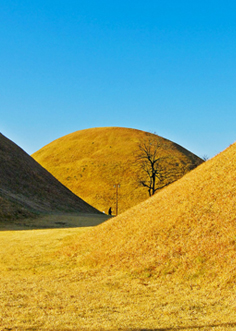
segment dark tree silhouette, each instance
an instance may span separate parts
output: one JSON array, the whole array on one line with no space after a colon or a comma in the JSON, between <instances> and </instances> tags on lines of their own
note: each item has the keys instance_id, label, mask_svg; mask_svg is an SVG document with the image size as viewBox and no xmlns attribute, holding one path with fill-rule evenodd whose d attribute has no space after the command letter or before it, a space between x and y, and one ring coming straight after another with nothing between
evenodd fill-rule
<instances>
[{"instance_id":1,"label":"dark tree silhouette","mask_svg":"<svg viewBox=\"0 0 236 331\"><path fill-rule=\"evenodd\" d=\"M150 197L153 195L159 190L177 180L189 171L194 169L204 161L198 158L182 147L172 142L174 149L170 148L170 144L164 139L159 140L158 137L147 137L139 142L135 155L135 161L137 168L137 180L139 184L147 188ZM179 157L173 150L179 150L183 157Z\"/></svg>"},{"instance_id":2,"label":"dark tree silhouette","mask_svg":"<svg viewBox=\"0 0 236 331\"><path fill-rule=\"evenodd\" d=\"M167 177L165 173L166 171L163 165L165 162L166 156L162 156L160 152L161 151L160 144L154 139L148 138L150 139L145 140L138 144L138 148L135 156L135 160L138 167L138 183L143 186L147 188L150 196L154 195L156 191L170 184L170 182L165 183Z\"/></svg>"}]
</instances>

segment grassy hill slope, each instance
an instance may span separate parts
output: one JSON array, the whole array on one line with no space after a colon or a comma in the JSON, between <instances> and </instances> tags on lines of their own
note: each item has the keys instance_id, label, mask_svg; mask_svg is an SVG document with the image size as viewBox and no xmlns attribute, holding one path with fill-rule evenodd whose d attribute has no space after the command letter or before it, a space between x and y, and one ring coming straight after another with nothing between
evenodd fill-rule
<instances>
[{"instance_id":1,"label":"grassy hill slope","mask_svg":"<svg viewBox=\"0 0 236 331\"><path fill-rule=\"evenodd\" d=\"M138 144L146 139L150 138L156 140L160 145L160 155L168 158L166 167L171 176L170 181L177 180L190 170L203 161L195 155L178 145L168 140L153 134L138 130L115 127L108 127L106 128L96 128L78 131L58 139L47 145L32 155L34 159L44 167L73 192L98 209L107 212L109 207L115 212L116 206L116 190L113 184L120 184L119 195L119 211L120 213L148 198L148 192L146 188L137 185L137 166L135 160L135 154L138 148Z\"/></svg>"},{"instance_id":2,"label":"grassy hill slope","mask_svg":"<svg viewBox=\"0 0 236 331\"><path fill-rule=\"evenodd\" d=\"M0 216L0 220L10 220L20 218L30 217L41 213L64 212L74 212L99 213L96 209L89 205L70 191L57 180L31 157L14 143L1 134L0 135Z\"/></svg>"},{"instance_id":3,"label":"grassy hill slope","mask_svg":"<svg viewBox=\"0 0 236 331\"><path fill-rule=\"evenodd\" d=\"M121 215L91 229L82 228L32 231L9 231L0 233L0 306L1 312L0 325L1 329L40 330L103 330L110 331L121 330L125 331L138 330L196 330L215 331L236 330L236 304L235 299L236 261L236 143L225 151L161 191L151 198L125 212Z\"/></svg>"},{"instance_id":4,"label":"grassy hill slope","mask_svg":"<svg viewBox=\"0 0 236 331\"><path fill-rule=\"evenodd\" d=\"M98 226L86 234L82 240L73 247L67 248L72 254L76 254L86 244L86 254L81 261L87 265L111 269L128 270L135 273L139 272L155 277L168 275L177 278L188 280L203 280L207 283L216 281L218 285L233 286L236 278L236 182L236 143L219 155L203 164L176 182L167 187L146 201L130 209L121 215Z\"/></svg>"}]
</instances>

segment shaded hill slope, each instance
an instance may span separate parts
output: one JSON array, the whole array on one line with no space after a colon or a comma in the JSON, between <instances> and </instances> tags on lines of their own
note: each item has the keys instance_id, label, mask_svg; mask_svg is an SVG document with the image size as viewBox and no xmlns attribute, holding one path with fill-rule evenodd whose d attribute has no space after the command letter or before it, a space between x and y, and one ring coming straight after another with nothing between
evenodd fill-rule
<instances>
[{"instance_id":1,"label":"shaded hill slope","mask_svg":"<svg viewBox=\"0 0 236 331\"><path fill-rule=\"evenodd\" d=\"M0 220L29 217L39 213L64 212L76 212L99 213L96 209L89 205L70 191L59 182L47 171L19 147L14 143L0 133Z\"/></svg>"},{"instance_id":2,"label":"shaded hill slope","mask_svg":"<svg viewBox=\"0 0 236 331\"><path fill-rule=\"evenodd\" d=\"M167 187L146 201L130 209L121 215L100 225L85 234L75 246L66 248L68 253L80 256L80 263L110 269L124 269L133 272L142 272L151 276L162 276L170 275L184 279L198 280L204 278L207 283L216 280L217 284L233 286L236 278L236 146L236 142L226 150L212 159L206 162L176 182ZM80 253L86 245L86 254L81 258Z\"/></svg>"},{"instance_id":3,"label":"shaded hill slope","mask_svg":"<svg viewBox=\"0 0 236 331\"><path fill-rule=\"evenodd\" d=\"M115 127L109 127L105 128L96 128L78 131L60 138L47 145L32 155L37 161L73 192L98 209L107 212L109 207L115 212L116 206L116 193L115 184L120 184L119 195L119 211L120 213L148 198L149 194L147 189L138 185L137 176L138 169L135 160L135 155L138 149L138 144L148 139L154 139L160 146L160 155L167 158L166 164L167 172L171 173L170 183L175 181L202 162L200 158L178 145L168 140L153 134L138 130Z\"/></svg>"}]
</instances>

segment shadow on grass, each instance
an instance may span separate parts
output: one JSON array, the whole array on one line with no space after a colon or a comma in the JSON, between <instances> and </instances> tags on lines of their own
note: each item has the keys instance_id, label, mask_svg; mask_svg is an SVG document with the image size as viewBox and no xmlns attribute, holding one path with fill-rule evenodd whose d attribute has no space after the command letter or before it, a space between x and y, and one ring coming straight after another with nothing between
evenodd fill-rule
<instances>
[{"instance_id":1,"label":"shadow on grass","mask_svg":"<svg viewBox=\"0 0 236 331\"><path fill-rule=\"evenodd\" d=\"M120 329L120 331L169 331L174 330L172 331L185 330L194 330L209 329L209 330L213 328L220 327L229 328L236 327L236 323L219 323L219 324L201 325L191 326L169 327L150 329L143 328L139 329Z\"/></svg>"},{"instance_id":2,"label":"shadow on grass","mask_svg":"<svg viewBox=\"0 0 236 331\"><path fill-rule=\"evenodd\" d=\"M0 231L15 231L26 230L59 229L67 228L86 227L91 227L96 226L108 220L108 219L112 217L105 214L88 214L83 213L79 214L55 214L41 215L37 217L19 220L11 221L0 221Z\"/></svg>"},{"instance_id":3,"label":"shadow on grass","mask_svg":"<svg viewBox=\"0 0 236 331\"><path fill-rule=\"evenodd\" d=\"M133 328L124 329L122 328L112 329L109 331L169 331L188 330L190 330L188 331L200 329L199 330L203 329L207 330L207 329L211 330L212 328L221 327L228 328L235 327L236 323L223 323L219 324L201 325L191 326L169 327L150 329L143 328L139 329ZM82 328L78 330L82 331L107 331L107 329L101 329L103 328L97 329L89 328L89 329L85 327L86 328ZM49 329L46 331L68 331L72 329L65 328L61 329L55 328L57 329ZM39 329L33 327L25 329L25 331L35 331ZM8 329L2 329L5 331L10 330L14 330L16 329L6 328Z\"/></svg>"}]
</instances>

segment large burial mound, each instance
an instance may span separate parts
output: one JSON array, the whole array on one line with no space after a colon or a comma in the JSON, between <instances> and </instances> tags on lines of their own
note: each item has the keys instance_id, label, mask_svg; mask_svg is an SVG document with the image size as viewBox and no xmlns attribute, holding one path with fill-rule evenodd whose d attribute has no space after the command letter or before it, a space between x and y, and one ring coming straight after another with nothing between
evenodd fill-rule
<instances>
[{"instance_id":1,"label":"large burial mound","mask_svg":"<svg viewBox=\"0 0 236 331\"><path fill-rule=\"evenodd\" d=\"M81 246L86 245L86 255L81 262L104 268L124 269L130 272L142 272L154 277L165 277L184 280L198 283L202 286L212 285L216 287L235 286L236 270L236 142L223 152L200 166L176 182L170 185L149 199L125 212L121 215L104 223L93 229L80 238L77 248L68 248L80 254Z\"/></svg>"},{"instance_id":2,"label":"large burial mound","mask_svg":"<svg viewBox=\"0 0 236 331\"><path fill-rule=\"evenodd\" d=\"M65 187L31 157L14 143L0 133L0 220L13 220L19 218L23 218L42 213L46 214L51 213L59 212L63 213L68 212L99 213L96 209L89 205L81 199L73 194L70 190Z\"/></svg>"},{"instance_id":3,"label":"large burial mound","mask_svg":"<svg viewBox=\"0 0 236 331\"><path fill-rule=\"evenodd\" d=\"M107 212L110 206L115 213L116 207L116 188L113 186L119 184L118 197L119 213L141 202L149 197L148 189L138 185L138 174L140 171L137 165L136 159L139 144L151 139L159 144L158 152L165 162L161 165L165 167L168 177L165 181L172 182L178 179L202 162L200 158L178 145L168 140L153 134L138 130L115 127L110 127L106 128L96 128L78 131L58 139L47 145L32 155L37 161L73 192L101 211Z\"/></svg>"}]
</instances>

